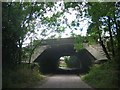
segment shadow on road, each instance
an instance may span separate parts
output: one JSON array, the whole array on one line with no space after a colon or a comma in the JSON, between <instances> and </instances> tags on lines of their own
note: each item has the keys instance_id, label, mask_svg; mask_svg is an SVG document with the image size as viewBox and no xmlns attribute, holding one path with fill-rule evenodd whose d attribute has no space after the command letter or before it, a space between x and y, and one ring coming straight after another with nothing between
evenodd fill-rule
<instances>
[{"instance_id":1,"label":"shadow on road","mask_svg":"<svg viewBox=\"0 0 120 90\"><path fill-rule=\"evenodd\" d=\"M82 69L79 69L79 68L65 68L65 69L58 68L58 69L51 73L51 74L77 74L78 76L79 74L85 74L86 73L85 70ZM48 74L48 73L44 73L44 74ZM49 74L50 74L50 73Z\"/></svg>"}]
</instances>

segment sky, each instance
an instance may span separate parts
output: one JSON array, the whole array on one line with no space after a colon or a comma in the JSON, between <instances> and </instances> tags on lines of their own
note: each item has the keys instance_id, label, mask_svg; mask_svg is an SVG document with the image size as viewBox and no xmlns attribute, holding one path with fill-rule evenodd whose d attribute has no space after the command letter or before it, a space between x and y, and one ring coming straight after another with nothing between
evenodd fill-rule
<instances>
[{"instance_id":1,"label":"sky","mask_svg":"<svg viewBox=\"0 0 120 90\"><path fill-rule=\"evenodd\" d=\"M33 39L35 39L34 37L37 37L35 38L40 39L42 38L46 39L52 35L56 34L55 35L55 38L59 37L60 35L62 39L63 38L68 38L72 35L70 33L72 30L74 34L84 36L86 35L87 29L89 25L88 21L90 21L90 19L86 18L82 17L84 18L78 18L77 17L77 21L79 19L79 22L78 23L80 24L79 27L74 27L76 28L75 30L73 26L73 28L69 28L69 27L65 25L67 24L62 24L62 23L59 25L64 26L66 27L64 32L61 33L61 35L58 33L51 33L46 37L44 37L40 35L42 30L42 29L46 29L47 28L46 26L42 26L41 23L40 19L39 18L39 17L34 21L36 25L34 26L36 26L35 29L36 34L30 34L30 36L28 37L33 37ZM73 22L71 21L75 21L76 19L76 14L80 13L79 12L75 10L73 10L72 8L70 9L69 10L70 13L66 12L65 11L64 15L67 19L67 22L69 25ZM55 13L60 12L64 9L64 5L60 6L62 7L57 6L62 2L58 2L57 4L56 2L55 8L56 6L57 10L54 10L54 8L52 8L53 12L49 11L47 11L44 15L44 17L50 17ZM25 40L23 44L23 47L30 43L31 39L29 38L27 39ZM60 22L64 21L64 18L63 17L61 17L57 19L60 19ZM63 2L61 3L63 4ZM49 9L48 7L47 9ZM83 20L84 19L86 20ZM81 21L82 20L84 21Z\"/></svg>"}]
</instances>

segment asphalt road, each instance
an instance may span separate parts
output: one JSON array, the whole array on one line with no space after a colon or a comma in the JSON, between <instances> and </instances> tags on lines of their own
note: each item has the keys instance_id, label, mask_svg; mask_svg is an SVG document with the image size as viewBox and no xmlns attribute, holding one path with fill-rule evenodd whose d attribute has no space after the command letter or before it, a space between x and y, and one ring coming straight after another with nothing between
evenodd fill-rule
<instances>
[{"instance_id":1,"label":"asphalt road","mask_svg":"<svg viewBox=\"0 0 120 90\"><path fill-rule=\"evenodd\" d=\"M34 88L91 88L91 90L93 89L87 84L81 80L79 76L75 75L52 75L54 76L49 76L41 83L43 84L39 83L38 82L38 86L37 84Z\"/></svg>"}]
</instances>

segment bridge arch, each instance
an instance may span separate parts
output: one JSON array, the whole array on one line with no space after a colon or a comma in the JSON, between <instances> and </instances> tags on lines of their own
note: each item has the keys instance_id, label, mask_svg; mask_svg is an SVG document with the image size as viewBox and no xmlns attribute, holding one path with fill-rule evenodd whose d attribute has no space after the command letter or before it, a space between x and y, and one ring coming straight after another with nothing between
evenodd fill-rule
<instances>
[{"instance_id":1,"label":"bridge arch","mask_svg":"<svg viewBox=\"0 0 120 90\"><path fill-rule=\"evenodd\" d=\"M83 67L79 69L79 73L87 72L92 64L92 61L96 60L95 59L90 52L85 49L83 49L78 52L75 51L74 46L73 44L61 44L59 45L53 45L46 49L36 58L34 62L38 62L40 66L40 71L44 73L57 73L55 72L59 73L60 72L58 68L59 66L59 61L60 57L65 56L71 56L73 55L79 58L81 63Z\"/></svg>"}]
</instances>

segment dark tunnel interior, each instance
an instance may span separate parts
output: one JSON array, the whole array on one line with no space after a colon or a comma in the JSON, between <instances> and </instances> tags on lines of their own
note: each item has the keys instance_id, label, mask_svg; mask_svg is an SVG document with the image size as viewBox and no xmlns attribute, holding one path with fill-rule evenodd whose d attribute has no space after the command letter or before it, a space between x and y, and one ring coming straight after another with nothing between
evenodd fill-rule
<instances>
[{"instance_id":1,"label":"dark tunnel interior","mask_svg":"<svg viewBox=\"0 0 120 90\"><path fill-rule=\"evenodd\" d=\"M40 71L45 74L46 72L46 74L50 73L63 74L63 73L66 74L73 74L77 73L76 74L88 72L91 65L92 65L92 61L95 60L95 57L93 56L92 55L90 52L85 49L82 49L78 52L75 51L74 46L73 44L67 44L63 45L58 45L52 46L44 50L41 54L41 55L38 56L34 62L38 62L40 66ZM59 63L60 57L65 56L73 56L71 55L77 56L75 57L79 58L80 61L82 65L82 68L70 69L66 70L62 69L59 68Z\"/></svg>"}]
</instances>

